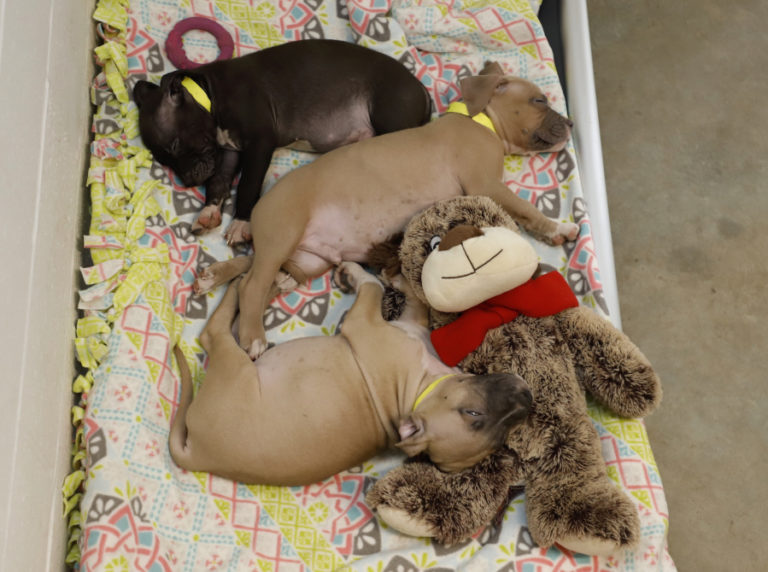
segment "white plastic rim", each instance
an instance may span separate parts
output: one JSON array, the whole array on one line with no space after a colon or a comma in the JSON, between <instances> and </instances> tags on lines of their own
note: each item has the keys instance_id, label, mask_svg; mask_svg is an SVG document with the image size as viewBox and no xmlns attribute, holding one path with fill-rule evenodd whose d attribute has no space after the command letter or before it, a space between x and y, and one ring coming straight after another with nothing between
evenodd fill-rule
<instances>
[{"instance_id":1,"label":"white plastic rim","mask_svg":"<svg viewBox=\"0 0 768 572\"><path fill-rule=\"evenodd\" d=\"M612 323L620 330L621 320L605 180L597 106L586 0L562 0L562 31L569 113L574 123L573 134L584 196L592 225L592 231L605 299Z\"/></svg>"}]
</instances>

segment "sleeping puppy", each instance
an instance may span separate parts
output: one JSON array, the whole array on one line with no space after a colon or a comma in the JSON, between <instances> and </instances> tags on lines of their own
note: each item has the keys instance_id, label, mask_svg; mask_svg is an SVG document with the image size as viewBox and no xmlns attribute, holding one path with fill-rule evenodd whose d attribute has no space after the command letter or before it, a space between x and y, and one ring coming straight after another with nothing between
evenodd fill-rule
<instances>
[{"instance_id":1,"label":"sleeping puppy","mask_svg":"<svg viewBox=\"0 0 768 572\"><path fill-rule=\"evenodd\" d=\"M208 371L197 395L192 401L192 382L184 357L177 347L176 354L181 369L182 387L180 404L172 424L169 443L174 462L190 471L205 471L248 484L308 485L361 463L394 444L410 456L425 453L441 470L455 472L474 465L502 445L510 428L525 420L533 400L525 382L516 375L498 374L479 376L456 373L431 355L426 345L426 308L411 295L400 322L385 322L380 314L383 286L356 263L343 263L337 271L337 280L354 288L359 296L345 317L340 335L301 338L274 346L254 363L238 345L231 331L237 308L237 282L233 282L200 336L209 357Z\"/></svg>"},{"instance_id":2,"label":"sleeping puppy","mask_svg":"<svg viewBox=\"0 0 768 572\"><path fill-rule=\"evenodd\" d=\"M571 123L548 107L547 98L536 85L524 79L502 75L499 66L487 65L482 74L461 81L467 116L460 111L447 113L427 125L380 136L339 148L284 176L255 206L251 216L254 256L237 258L209 266L195 282L198 294L248 271L240 286L240 343L254 359L267 348L262 318L265 308L278 289L283 291L321 274L342 260L365 262L371 246L402 230L414 214L440 200L462 195L485 195L495 200L534 237L556 244L575 239L579 229L575 223L554 221L544 216L533 204L519 197L503 183L504 154L558 151L567 144Z\"/></svg>"},{"instance_id":3,"label":"sleeping puppy","mask_svg":"<svg viewBox=\"0 0 768 572\"><path fill-rule=\"evenodd\" d=\"M425 88L403 65L386 55L348 42L329 40L304 40L284 44L231 60L215 62L187 71L177 71L164 75L159 86L141 80L134 88L134 98L139 110L139 126L143 141L159 162L172 168L186 186L206 185L206 205L192 228L197 231L215 228L221 223L221 205L228 196L238 168L242 165L242 175L238 185L234 222L227 232L228 242L242 242L250 239L247 221L261 191L263 180L275 148L300 143L298 148L323 152L369 137L423 124L430 118L431 103Z\"/></svg>"}]
</instances>

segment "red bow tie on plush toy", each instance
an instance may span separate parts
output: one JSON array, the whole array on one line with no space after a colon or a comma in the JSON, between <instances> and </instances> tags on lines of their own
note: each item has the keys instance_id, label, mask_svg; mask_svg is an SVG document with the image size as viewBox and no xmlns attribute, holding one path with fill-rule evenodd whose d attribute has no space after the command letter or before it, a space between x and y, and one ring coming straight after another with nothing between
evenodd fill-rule
<instances>
[{"instance_id":1,"label":"red bow tie on plush toy","mask_svg":"<svg viewBox=\"0 0 768 572\"><path fill-rule=\"evenodd\" d=\"M465 311L453 322L435 330L431 334L432 343L442 361L449 366L455 366L482 343L487 331L513 320L520 314L531 317L543 317L553 315L566 309L578 306L578 301L562 275L553 271L531 280L517 287L483 302Z\"/></svg>"}]
</instances>

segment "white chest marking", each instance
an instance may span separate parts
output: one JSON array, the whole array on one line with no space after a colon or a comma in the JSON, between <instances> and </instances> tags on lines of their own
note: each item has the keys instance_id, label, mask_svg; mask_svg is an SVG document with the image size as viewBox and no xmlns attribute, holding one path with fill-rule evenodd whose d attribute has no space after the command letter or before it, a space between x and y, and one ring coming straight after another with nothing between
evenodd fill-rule
<instances>
[{"instance_id":1,"label":"white chest marking","mask_svg":"<svg viewBox=\"0 0 768 572\"><path fill-rule=\"evenodd\" d=\"M233 137L228 130L219 128L217 128L216 135L217 143L221 146L228 149L239 151L241 150L239 144Z\"/></svg>"}]
</instances>

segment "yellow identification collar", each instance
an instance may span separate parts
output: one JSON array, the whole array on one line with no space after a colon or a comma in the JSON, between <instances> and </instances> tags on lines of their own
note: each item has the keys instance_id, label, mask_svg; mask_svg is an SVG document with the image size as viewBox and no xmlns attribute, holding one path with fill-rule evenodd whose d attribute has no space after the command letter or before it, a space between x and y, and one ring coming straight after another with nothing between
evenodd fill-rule
<instances>
[{"instance_id":1,"label":"yellow identification collar","mask_svg":"<svg viewBox=\"0 0 768 572\"><path fill-rule=\"evenodd\" d=\"M423 401L425 397L429 394L436 388L438 384L447 378L456 375L452 373L443 376L435 380L428 385L420 394L415 401L413 406L412 411L415 411L418 405Z\"/></svg>"},{"instance_id":2,"label":"yellow identification collar","mask_svg":"<svg viewBox=\"0 0 768 572\"><path fill-rule=\"evenodd\" d=\"M197 103L201 105L206 111L211 112L211 100L199 84L189 77L185 76L181 83L182 85Z\"/></svg>"},{"instance_id":3,"label":"yellow identification collar","mask_svg":"<svg viewBox=\"0 0 768 572\"><path fill-rule=\"evenodd\" d=\"M486 127L495 133L496 131L490 118L487 114L481 112L481 113L470 117L476 122ZM466 103L456 101L450 104L446 111L448 112L462 114L462 115L469 116Z\"/></svg>"}]
</instances>

